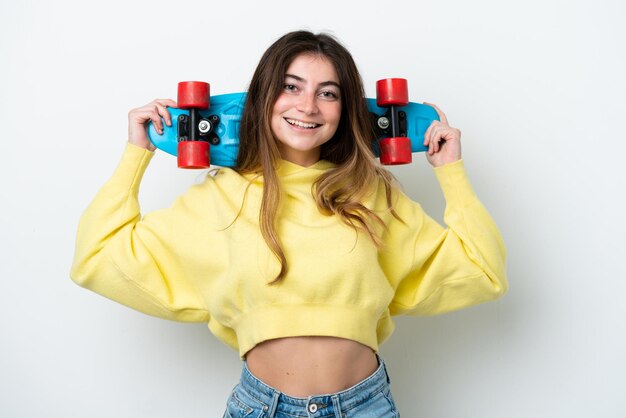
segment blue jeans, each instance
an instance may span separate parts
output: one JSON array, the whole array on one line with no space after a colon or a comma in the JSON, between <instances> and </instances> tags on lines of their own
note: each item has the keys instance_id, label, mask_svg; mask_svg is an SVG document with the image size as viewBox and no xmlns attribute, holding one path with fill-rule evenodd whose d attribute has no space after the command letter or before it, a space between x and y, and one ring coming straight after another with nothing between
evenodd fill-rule
<instances>
[{"instance_id":1,"label":"blue jeans","mask_svg":"<svg viewBox=\"0 0 626 418\"><path fill-rule=\"evenodd\" d=\"M235 387L228 398L227 408L223 418L374 418L400 418L390 391L390 381L384 361L377 355L379 363L378 369L371 375L350 388L336 393L310 396L303 398L291 397L264 383L253 375L248 368L244 359L241 380Z\"/></svg>"}]
</instances>

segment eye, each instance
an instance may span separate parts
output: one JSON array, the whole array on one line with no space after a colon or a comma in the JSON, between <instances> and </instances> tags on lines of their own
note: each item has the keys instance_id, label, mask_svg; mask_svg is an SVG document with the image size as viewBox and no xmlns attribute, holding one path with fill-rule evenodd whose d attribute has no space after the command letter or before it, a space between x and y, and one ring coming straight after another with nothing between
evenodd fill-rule
<instances>
[{"instance_id":1,"label":"eye","mask_svg":"<svg viewBox=\"0 0 626 418\"><path fill-rule=\"evenodd\" d=\"M327 90L325 90L320 92L320 96L324 97L322 98L332 99L336 99L338 98L338 94L333 91Z\"/></svg>"},{"instance_id":2,"label":"eye","mask_svg":"<svg viewBox=\"0 0 626 418\"><path fill-rule=\"evenodd\" d=\"M293 92L297 91L297 86L296 86L292 84L285 83L283 86L283 89L286 91Z\"/></svg>"}]
</instances>

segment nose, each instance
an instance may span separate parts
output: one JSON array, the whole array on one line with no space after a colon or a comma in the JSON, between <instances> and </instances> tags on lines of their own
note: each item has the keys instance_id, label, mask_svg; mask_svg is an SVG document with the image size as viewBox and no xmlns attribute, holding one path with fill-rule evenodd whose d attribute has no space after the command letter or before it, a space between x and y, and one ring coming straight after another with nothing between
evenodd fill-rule
<instances>
[{"instance_id":1,"label":"nose","mask_svg":"<svg viewBox=\"0 0 626 418\"><path fill-rule=\"evenodd\" d=\"M318 111L316 96L314 92L307 92L300 95L300 100L296 107L296 109L308 115L317 113Z\"/></svg>"}]
</instances>

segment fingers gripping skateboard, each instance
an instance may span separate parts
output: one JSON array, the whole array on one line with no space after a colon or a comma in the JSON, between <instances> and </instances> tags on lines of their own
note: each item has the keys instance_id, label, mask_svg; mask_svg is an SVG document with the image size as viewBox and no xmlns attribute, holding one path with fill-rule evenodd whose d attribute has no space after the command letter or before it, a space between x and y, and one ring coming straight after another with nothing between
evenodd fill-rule
<instances>
[{"instance_id":1,"label":"fingers gripping skateboard","mask_svg":"<svg viewBox=\"0 0 626 418\"><path fill-rule=\"evenodd\" d=\"M406 79L396 78L378 80L376 88L377 94L377 105L381 107L385 107L389 110L377 119L378 128L391 135L382 139L379 141L380 152L380 160L383 165L392 165L407 164L412 162L412 156L411 141L406 135L406 114L396 108L408 105L408 85Z\"/></svg>"},{"instance_id":2,"label":"fingers gripping skateboard","mask_svg":"<svg viewBox=\"0 0 626 418\"><path fill-rule=\"evenodd\" d=\"M179 125L182 129L179 131L178 142L178 167L191 169L206 168L210 167L210 154L209 143L206 138L202 138L212 127L211 122L200 118L199 111L208 109L210 105L210 86L207 82L189 81L187 82L179 82L177 103L180 108L189 110L189 115L179 115Z\"/></svg>"}]
</instances>

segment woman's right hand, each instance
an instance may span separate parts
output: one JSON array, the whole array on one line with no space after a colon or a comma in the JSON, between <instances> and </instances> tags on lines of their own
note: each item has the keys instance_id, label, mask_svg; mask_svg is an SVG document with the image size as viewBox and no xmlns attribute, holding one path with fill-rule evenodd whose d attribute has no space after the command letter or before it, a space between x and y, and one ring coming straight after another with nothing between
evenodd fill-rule
<instances>
[{"instance_id":1,"label":"woman's right hand","mask_svg":"<svg viewBox=\"0 0 626 418\"><path fill-rule=\"evenodd\" d=\"M148 136L147 130L147 126L149 122L153 123L156 130L160 135L163 131L163 120L167 126L171 126L171 116L167 108L177 106L175 101L168 99L157 99L141 107L131 110L128 115L129 121L129 130L128 143L153 151L157 148L151 142Z\"/></svg>"}]
</instances>

